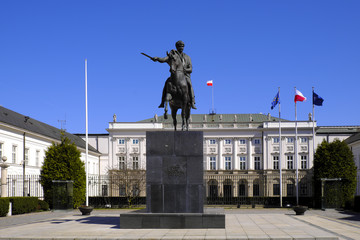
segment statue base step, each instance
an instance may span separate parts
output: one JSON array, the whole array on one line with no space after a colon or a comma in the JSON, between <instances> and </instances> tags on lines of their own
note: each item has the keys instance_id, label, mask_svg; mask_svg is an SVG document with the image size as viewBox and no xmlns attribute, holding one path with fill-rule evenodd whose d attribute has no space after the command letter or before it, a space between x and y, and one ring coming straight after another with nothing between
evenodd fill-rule
<instances>
[{"instance_id":1,"label":"statue base step","mask_svg":"<svg viewBox=\"0 0 360 240\"><path fill-rule=\"evenodd\" d=\"M193 229L216 228L225 228L225 214L221 213L218 214L214 213L127 213L125 214L120 214L120 228L123 229Z\"/></svg>"}]
</instances>

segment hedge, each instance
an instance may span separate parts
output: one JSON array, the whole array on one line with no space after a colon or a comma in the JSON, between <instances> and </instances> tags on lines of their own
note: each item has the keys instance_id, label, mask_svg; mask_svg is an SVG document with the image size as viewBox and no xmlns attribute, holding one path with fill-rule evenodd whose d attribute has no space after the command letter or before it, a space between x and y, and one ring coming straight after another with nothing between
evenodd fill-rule
<instances>
[{"instance_id":1,"label":"hedge","mask_svg":"<svg viewBox=\"0 0 360 240\"><path fill-rule=\"evenodd\" d=\"M14 215L27 213L34 212L37 210L38 204L38 198L36 197L10 197L10 201L12 202L12 214Z\"/></svg>"},{"instance_id":2,"label":"hedge","mask_svg":"<svg viewBox=\"0 0 360 240\"><path fill-rule=\"evenodd\" d=\"M8 214L9 206L10 199L8 198L0 198L0 217L3 217L7 215Z\"/></svg>"},{"instance_id":3,"label":"hedge","mask_svg":"<svg viewBox=\"0 0 360 240\"><path fill-rule=\"evenodd\" d=\"M49 209L49 205L47 202L40 200L36 197L10 197L6 198L0 198L0 217L3 217L7 215L9 210L9 202L12 202L12 215L15 215L27 213L39 211L48 211Z\"/></svg>"}]
</instances>

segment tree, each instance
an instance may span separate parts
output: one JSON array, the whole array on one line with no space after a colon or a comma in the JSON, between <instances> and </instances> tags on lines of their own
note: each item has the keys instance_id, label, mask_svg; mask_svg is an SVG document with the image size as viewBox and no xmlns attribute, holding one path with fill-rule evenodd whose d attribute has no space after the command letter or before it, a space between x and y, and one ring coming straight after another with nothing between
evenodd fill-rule
<instances>
[{"instance_id":1,"label":"tree","mask_svg":"<svg viewBox=\"0 0 360 240\"><path fill-rule=\"evenodd\" d=\"M349 203L353 200L356 189L356 167L353 159L353 155L349 147L344 141L336 140L330 143L329 143L324 140L321 144L317 149L315 154L314 163L315 196L318 203L321 199L321 179L324 178L332 179L335 178L340 178L342 179L339 186L340 190L339 194L341 198L341 202L340 203L342 207Z\"/></svg>"},{"instance_id":2,"label":"tree","mask_svg":"<svg viewBox=\"0 0 360 240\"><path fill-rule=\"evenodd\" d=\"M67 137L62 136L61 143L53 143L47 150L45 154L44 164L41 169L41 179L40 181L43 187L44 191L44 195L45 201L49 203L51 209L53 206L53 180L73 180L73 207L76 208L85 202L86 184L86 176L84 164L80 159L81 153L77 148L75 144L70 141Z\"/></svg>"},{"instance_id":3,"label":"tree","mask_svg":"<svg viewBox=\"0 0 360 240\"><path fill-rule=\"evenodd\" d=\"M132 169L125 167L118 169L113 169L109 170L110 182L112 186L113 192L119 192L119 196L126 197L129 209L133 204L133 200L141 196L142 193L145 192L146 184L146 174L145 170L139 169Z\"/></svg>"}]
</instances>

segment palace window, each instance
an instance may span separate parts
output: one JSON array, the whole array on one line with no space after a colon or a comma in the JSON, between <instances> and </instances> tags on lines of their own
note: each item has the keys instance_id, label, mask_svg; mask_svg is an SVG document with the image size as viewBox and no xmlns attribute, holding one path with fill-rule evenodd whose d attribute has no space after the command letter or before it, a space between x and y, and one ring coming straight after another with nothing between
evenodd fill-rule
<instances>
[{"instance_id":1,"label":"palace window","mask_svg":"<svg viewBox=\"0 0 360 240\"><path fill-rule=\"evenodd\" d=\"M240 139L239 142L239 144L244 145L246 144L246 140L244 139Z\"/></svg>"},{"instance_id":2,"label":"palace window","mask_svg":"<svg viewBox=\"0 0 360 240\"><path fill-rule=\"evenodd\" d=\"M16 163L17 159L17 147L18 146L14 145L12 147L12 163Z\"/></svg>"},{"instance_id":3,"label":"palace window","mask_svg":"<svg viewBox=\"0 0 360 240\"><path fill-rule=\"evenodd\" d=\"M301 143L307 143L308 142L308 138L306 137L301 137L300 140Z\"/></svg>"},{"instance_id":4,"label":"palace window","mask_svg":"<svg viewBox=\"0 0 360 240\"><path fill-rule=\"evenodd\" d=\"M134 144L138 144L139 142L139 140L137 139L133 139L132 142Z\"/></svg>"},{"instance_id":5,"label":"palace window","mask_svg":"<svg viewBox=\"0 0 360 240\"><path fill-rule=\"evenodd\" d=\"M279 156L273 156L273 168L274 170L278 170L279 168Z\"/></svg>"},{"instance_id":6,"label":"palace window","mask_svg":"<svg viewBox=\"0 0 360 240\"><path fill-rule=\"evenodd\" d=\"M260 143L260 139L254 139L254 143L255 145L259 145Z\"/></svg>"},{"instance_id":7,"label":"palace window","mask_svg":"<svg viewBox=\"0 0 360 240\"><path fill-rule=\"evenodd\" d=\"M231 157L225 157L225 170L231 170Z\"/></svg>"},{"instance_id":8,"label":"palace window","mask_svg":"<svg viewBox=\"0 0 360 240\"><path fill-rule=\"evenodd\" d=\"M27 148L25 148L25 155L24 153L25 157L25 164L26 166L29 165L29 149Z\"/></svg>"},{"instance_id":9,"label":"palace window","mask_svg":"<svg viewBox=\"0 0 360 240\"><path fill-rule=\"evenodd\" d=\"M294 196L294 184L287 184L287 196Z\"/></svg>"},{"instance_id":10,"label":"palace window","mask_svg":"<svg viewBox=\"0 0 360 240\"><path fill-rule=\"evenodd\" d=\"M40 166L40 150L36 150L35 163L36 166Z\"/></svg>"},{"instance_id":11,"label":"palace window","mask_svg":"<svg viewBox=\"0 0 360 240\"><path fill-rule=\"evenodd\" d=\"M300 186L300 195L305 196L307 195L308 189L307 188L307 184L305 183L301 183Z\"/></svg>"},{"instance_id":12,"label":"palace window","mask_svg":"<svg viewBox=\"0 0 360 240\"><path fill-rule=\"evenodd\" d=\"M240 163L240 167L239 165L240 169L241 170L246 170L246 157L245 156L241 156L239 157Z\"/></svg>"},{"instance_id":13,"label":"palace window","mask_svg":"<svg viewBox=\"0 0 360 240\"><path fill-rule=\"evenodd\" d=\"M259 156L255 156L254 159L254 166L255 170L260 170L261 168L261 160Z\"/></svg>"},{"instance_id":14,"label":"palace window","mask_svg":"<svg viewBox=\"0 0 360 240\"><path fill-rule=\"evenodd\" d=\"M260 196L260 185L258 183L254 183L253 186L253 196Z\"/></svg>"},{"instance_id":15,"label":"palace window","mask_svg":"<svg viewBox=\"0 0 360 240\"><path fill-rule=\"evenodd\" d=\"M125 139L119 139L118 142L120 145L124 145L125 143Z\"/></svg>"},{"instance_id":16,"label":"palace window","mask_svg":"<svg viewBox=\"0 0 360 240\"><path fill-rule=\"evenodd\" d=\"M216 140L214 139L210 139L209 142L209 144L214 145L212 144L216 144Z\"/></svg>"},{"instance_id":17,"label":"palace window","mask_svg":"<svg viewBox=\"0 0 360 240\"><path fill-rule=\"evenodd\" d=\"M225 139L224 141L225 145L230 145L231 143L231 139Z\"/></svg>"},{"instance_id":18,"label":"palace window","mask_svg":"<svg viewBox=\"0 0 360 240\"><path fill-rule=\"evenodd\" d=\"M119 166L119 170L123 170L127 168L126 167L125 156L119 156L118 158Z\"/></svg>"},{"instance_id":19,"label":"palace window","mask_svg":"<svg viewBox=\"0 0 360 240\"><path fill-rule=\"evenodd\" d=\"M280 195L280 184L276 183L274 184L273 185L273 195Z\"/></svg>"},{"instance_id":20,"label":"palace window","mask_svg":"<svg viewBox=\"0 0 360 240\"><path fill-rule=\"evenodd\" d=\"M216 157L214 156L212 157L210 157L209 160L210 165L208 166L210 166L210 170L216 170Z\"/></svg>"},{"instance_id":21,"label":"palace window","mask_svg":"<svg viewBox=\"0 0 360 240\"><path fill-rule=\"evenodd\" d=\"M293 143L294 142L294 138L292 137L287 137L286 140L287 143Z\"/></svg>"},{"instance_id":22,"label":"palace window","mask_svg":"<svg viewBox=\"0 0 360 240\"><path fill-rule=\"evenodd\" d=\"M301 169L307 169L308 168L307 159L307 155L302 155L300 156L301 158Z\"/></svg>"},{"instance_id":23,"label":"palace window","mask_svg":"<svg viewBox=\"0 0 360 240\"><path fill-rule=\"evenodd\" d=\"M294 169L294 164L293 155L288 155L287 158L287 169Z\"/></svg>"},{"instance_id":24,"label":"palace window","mask_svg":"<svg viewBox=\"0 0 360 240\"><path fill-rule=\"evenodd\" d=\"M133 156L133 170L139 169L139 165L138 156Z\"/></svg>"},{"instance_id":25,"label":"palace window","mask_svg":"<svg viewBox=\"0 0 360 240\"><path fill-rule=\"evenodd\" d=\"M279 143L279 137L274 137L273 139L273 143L275 143L275 144Z\"/></svg>"}]
</instances>

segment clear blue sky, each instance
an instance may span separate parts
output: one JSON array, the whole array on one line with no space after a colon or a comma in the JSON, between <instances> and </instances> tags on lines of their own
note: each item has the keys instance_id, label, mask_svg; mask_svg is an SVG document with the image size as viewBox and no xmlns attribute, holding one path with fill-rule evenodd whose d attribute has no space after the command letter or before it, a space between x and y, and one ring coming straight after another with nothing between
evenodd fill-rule
<instances>
[{"instance_id":1,"label":"clear blue sky","mask_svg":"<svg viewBox=\"0 0 360 240\"><path fill-rule=\"evenodd\" d=\"M198 109L191 113L203 114L211 112L211 87L206 86L206 81L214 80L215 109L218 114L237 113L269 113L278 117L278 109L270 110L270 102L281 87L281 114L284 119L294 120L294 86L309 99L297 105L298 120L306 120L312 109L312 87L325 100L323 106L315 108L315 117L320 126L359 125L360 51L360 0L306 0L296 1L282 0L186 1L119 1L66 1L62 0L42 1L1 0L0 5L0 80L1 86L0 105L43 122L60 128L59 120L66 120L66 130L71 133L85 133L85 120L84 59L88 58L89 133L104 133L115 112L120 123L138 121L164 114L158 107L164 82L169 75L168 65L153 62L139 53L144 52L153 56L165 57L166 51L173 49L176 40L185 41L185 52L192 58L193 66L192 80Z\"/></svg>"}]
</instances>

